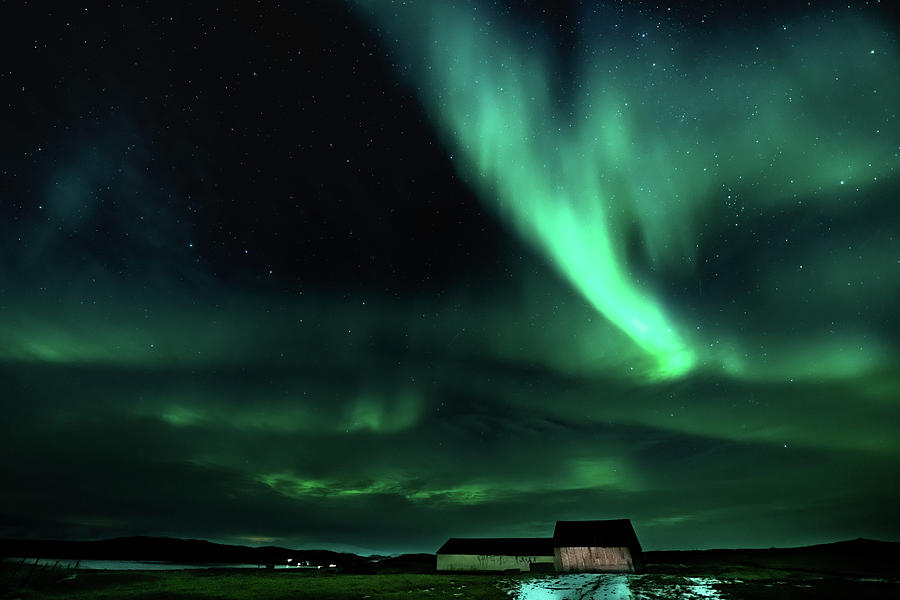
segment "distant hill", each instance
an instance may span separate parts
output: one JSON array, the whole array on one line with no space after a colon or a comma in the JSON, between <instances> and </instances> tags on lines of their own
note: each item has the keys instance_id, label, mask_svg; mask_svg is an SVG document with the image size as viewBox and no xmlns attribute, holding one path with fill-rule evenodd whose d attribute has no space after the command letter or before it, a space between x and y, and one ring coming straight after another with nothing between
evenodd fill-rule
<instances>
[{"instance_id":1,"label":"distant hill","mask_svg":"<svg viewBox=\"0 0 900 600\"><path fill-rule=\"evenodd\" d=\"M378 573L431 573L436 571L436 554L431 554L423 553L421 554L404 554L399 556L384 558L372 564L373 570Z\"/></svg>"},{"instance_id":2,"label":"distant hill","mask_svg":"<svg viewBox=\"0 0 900 600\"><path fill-rule=\"evenodd\" d=\"M35 540L19 539L0 539L0 558L11 557L87 559L141 561L161 561L191 564L232 563L261 564L286 564L288 558L301 562L308 561L312 565L324 565L337 564L339 569L351 571L364 569L369 561L354 554L320 550L295 550L272 546L264 547L252 547L212 543L204 540L152 537L125 537L94 541Z\"/></svg>"},{"instance_id":3,"label":"distant hill","mask_svg":"<svg viewBox=\"0 0 900 600\"><path fill-rule=\"evenodd\" d=\"M684 571L727 569L731 567L750 567L763 569L849 575L900 576L900 543L879 541L860 538L854 540L792 548L748 549L726 549L679 551L652 551L643 553L648 571Z\"/></svg>"}]
</instances>

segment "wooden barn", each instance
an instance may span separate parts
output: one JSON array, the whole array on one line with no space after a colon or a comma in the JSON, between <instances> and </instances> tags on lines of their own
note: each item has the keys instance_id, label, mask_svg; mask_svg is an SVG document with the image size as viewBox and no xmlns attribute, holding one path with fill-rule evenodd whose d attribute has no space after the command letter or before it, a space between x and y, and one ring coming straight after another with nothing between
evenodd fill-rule
<instances>
[{"instance_id":1,"label":"wooden barn","mask_svg":"<svg viewBox=\"0 0 900 600\"><path fill-rule=\"evenodd\" d=\"M450 538L437 552L437 571L502 571L513 570L526 572L531 571L552 571L554 563L554 547L552 538Z\"/></svg>"},{"instance_id":2,"label":"wooden barn","mask_svg":"<svg viewBox=\"0 0 900 600\"><path fill-rule=\"evenodd\" d=\"M583 521L558 521L555 528L553 540L555 569L560 572L634 572L643 570L640 545L629 518L615 520Z\"/></svg>"}]
</instances>

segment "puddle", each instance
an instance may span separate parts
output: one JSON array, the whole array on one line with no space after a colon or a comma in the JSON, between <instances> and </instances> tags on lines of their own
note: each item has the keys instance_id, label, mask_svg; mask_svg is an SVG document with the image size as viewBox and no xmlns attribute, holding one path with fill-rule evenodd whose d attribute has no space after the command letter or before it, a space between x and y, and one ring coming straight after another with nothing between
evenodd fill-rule
<instances>
[{"instance_id":1,"label":"puddle","mask_svg":"<svg viewBox=\"0 0 900 600\"><path fill-rule=\"evenodd\" d=\"M650 577L643 575L602 574L568 574L518 582L509 592L512 599L519 600L721 600L721 596L714 586L720 580L697 577Z\"/></svg>"}]
</instances>

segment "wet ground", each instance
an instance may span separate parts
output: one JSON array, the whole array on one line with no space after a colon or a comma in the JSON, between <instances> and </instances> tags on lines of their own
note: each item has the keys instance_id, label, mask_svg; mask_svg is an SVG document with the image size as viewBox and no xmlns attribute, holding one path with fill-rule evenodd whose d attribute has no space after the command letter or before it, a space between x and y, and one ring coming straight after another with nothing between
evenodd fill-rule
<instances>
[{"instance_id":1,"label":"wet ground","mask_svg":"<svg viewBox=\"0 0 900 600\"><path fill-rule=\"evenodd\" d=\"M571 574L554 576L521 582L519 588L511 590L511 595L517 600L633 600L657 598L669 598L683 600L722 598L714 587L718 580L696 577L681 577L677 576L662 578L653 576L614 574Z\"/></svg>"},{"instance_id":2,"label":"wet ground","mask_svg":"<svg viewBox=\"0 0 900 600\"><path fill-rule=\"evenodd\" d=\"M509 593L512 600L731 600L774 598L867 598L900 598L900 582L881 579L833 578L816 577L781 580L768 579L747 581L734 578L719 578L650 574L641 575L607 574L567 574L510 582Z\"/></svg>"}]
</instances>

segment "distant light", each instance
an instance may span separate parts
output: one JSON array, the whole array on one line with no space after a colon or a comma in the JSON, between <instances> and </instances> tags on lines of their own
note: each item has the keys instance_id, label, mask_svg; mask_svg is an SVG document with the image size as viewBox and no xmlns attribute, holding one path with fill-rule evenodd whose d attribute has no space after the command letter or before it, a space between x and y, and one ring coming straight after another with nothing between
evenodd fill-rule
<instances>
[{"instance_id":1,"label":"distant light","mask_svg":"<svg viewBox=\"0 0 900 600\"><path fill-rule=\"evenodd\" d=\"M329 568L333 568L337 567L337 565L332 563L333 564L329 564Z\"/></svg>"}]
</instances>

